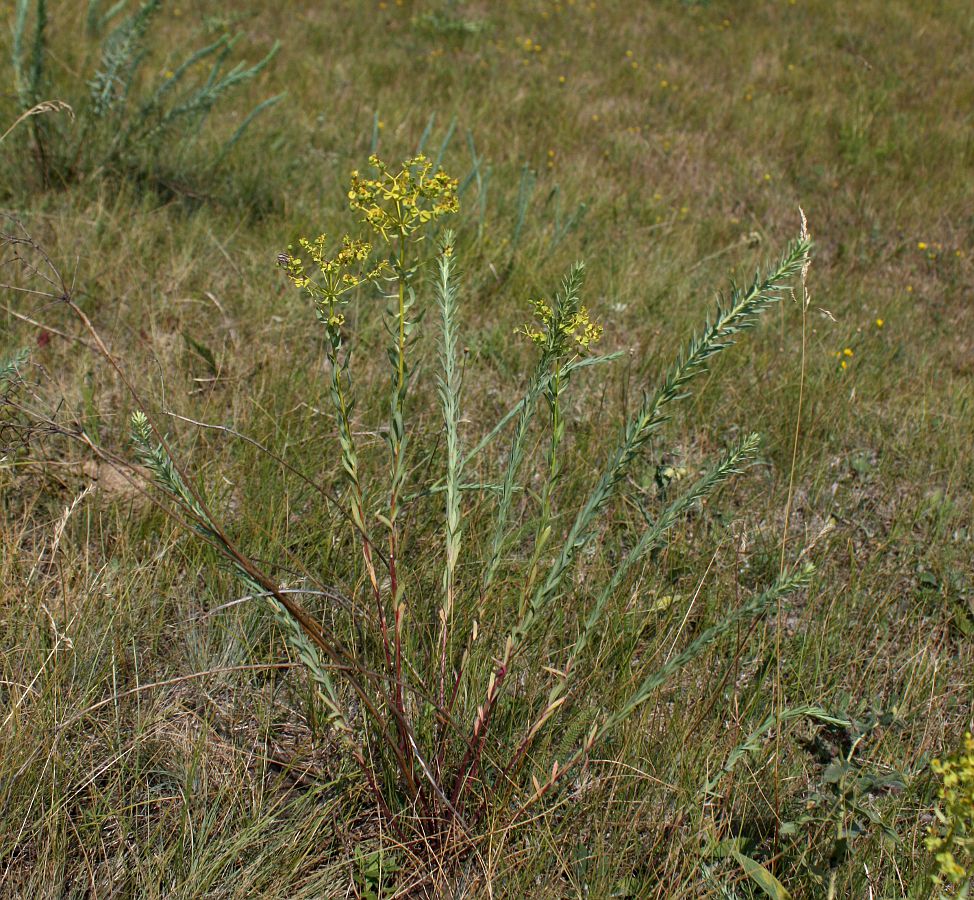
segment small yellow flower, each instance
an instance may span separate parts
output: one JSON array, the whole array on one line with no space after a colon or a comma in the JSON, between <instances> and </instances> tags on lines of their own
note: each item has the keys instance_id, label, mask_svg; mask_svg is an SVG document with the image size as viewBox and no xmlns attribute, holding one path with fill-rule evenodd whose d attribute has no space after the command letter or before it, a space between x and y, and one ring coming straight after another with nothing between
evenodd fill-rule
<instances>
[{"instance_id":1,"label":"small yellow flower","mask_svg":"<svg viewBox=\"0 0 974 900\"><path fill-rule=\"evenodd\" d=\"M349 302L349 292L361 285L373 282L383 274L386 265L383 261L370 270L365 264L372 251L371 244L344 235L341 248L332 259L325 255L326 236L322 234L313 241L303 238L299 240L300 247L318 270L318 276L307 275L303 259L292 252L292 247L278 256L278 261L293 284L314 300L319 320L332 329L338 329L344 322L344 316L337 308Z\"/></svg>"},{"instance_id":2,"label":"small yellow flower","mask_svg":"<svg viewBox=\"0 0 974 900\"><path fill-rule=\"evenodd\" d=\"M854 351L850 348L846 347L842 352L844 356L849 357L855 356L854 355Z\"/></svg>"},{"instance_id":3,"label":"small yellow flower","mask_svg":"<svg viewBox=\"0 0 974 900\"><path fill-rule=\"evenodd\" d=\"M397 173L393 174L376 155L369 157L369 165L378 172L378 178L363 179L357 171L353 171L348 196L351 208L363 213L365 223L387 242L394 237L405 238L416 233L423 225L444 215L458 211L459 205L457 194L458 180L450 177L441 168L431 175L433 163L422 155L406 159Z\"/></svg>"},{"instance_id":4,"label":"small yellow flower","mask_svg":"<svg viewBox=\"0 0 974 900\"><path fill-rule=\"evenodd\" d=\"M877 328L881 328L885 325L884 319L880 318L876 318L875 323Z\"/></svg>"},{"instance_id":5,"label":"small yellow flower","mask_svg":"<svg viewBox=\"0 0 974 900\"><path fill-rule=\"evenodd\" d=\"M566 82L566 78L564 75L560 75L558 80L560 84L565 84Z\"/></svg>"},{"instance_id":6,"label":"small yellow flower","mask_svg":"<svg viewBox=\"0 0 974 900\"><path fill-rule=\"evenodd\" d=\"M921 241L917 243L917 248L922 251L926 250L928 246L927 242Z\"/></svg>"},{"instance_id":7,"label":"small yellow flower","mask_svg":"<svg viewBox=\"0 0 974 900\"><path fill-rule=\"evenodd\" d=\"M847 369L847 363L844 359L841 363L841 369L843 369L843 370Z\"/></svg>"},{"instance_id":8,"label":"small yellow flower","mask_svg":"<svg viewBox=\"0 0 974 900\"><path fill-rule=\"evenodd\" d=\"M591 321L588 311L584 306L572 307L566 304L559 304L557 310L542 299L531 301L537 324L526 324L515 330L514 334L522 334L538 345L544 347L554 356L562 356L574 341L575 350L584 352L601 338L603 330L601 325Z\"/></svg>"},{"instance_id":9,"label":"small yellow flower","mask_svg":"<svg viewBox=\"0 0 974 900\"><path fill-rule=\"evenodd\" d=\"M939 791L940 807L935 810L938 823L930 827L925 842L928 851L934 854L936 865L932 880L937 885L950 884L957 888L962 887L974 873L974 786L974 738L968 732L959 751L945 760L933 759L929 767L941 778L942 785Z\"/></svg>"},{"instance_id":10,"label":"small yellow flower","mask_svg":"<svg viewBox=\"0 0 974 900\"><path fill-rule=\"evenodd\" d=\"M170 79L174 78L174 74L175 74L173 70L166 70L164 74L164 76L167 80Z\"/></svg>"}]
</instances>

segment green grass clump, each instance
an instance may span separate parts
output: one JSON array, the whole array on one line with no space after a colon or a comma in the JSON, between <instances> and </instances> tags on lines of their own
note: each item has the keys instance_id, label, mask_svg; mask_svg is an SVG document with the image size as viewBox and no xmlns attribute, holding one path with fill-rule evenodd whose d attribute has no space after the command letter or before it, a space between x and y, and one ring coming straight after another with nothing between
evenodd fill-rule
<instances>
[{"instance_id":1,"label":"green grass clump","mask_svg":"<svg viewBox=\"0 0 974 900\"><path fill-rule=\"evenodd\" d=\"M972 727L974 505L971 204L974 23L967 2L861 0L854 12L832 3L413 0L339 4L167 0L149 17L127 99L96 118L90 96L111 35L145 4L4 2L0 54L9 89L0 100L0 365L0 563L0 896L287 897L401 896L449 886L455 896L620 897L930 897L938 864L925 839L948 834L933 759L948 760ZM544 592L577 518L700 319L709 292L728 278L744 287L793 233L798 206L807 212L817 248L804 302L778 302L732 353L718 353L632 458L568 556L555 597ZM389 553L394 396L399 380L398 278L389 245L349 217L348 172L374 153L387 160L423 155L456 176L462 214L428 222L405 258L405 391L396 521L402 591L402 680L388 673L366 547L395 649ZM240 35L215 80L280 48L269 65L221 95L197 130L191 113L114 158L106 152L194 51ZM415 758L416 809L399 759L398 683L411 736L447 798L507 640L525 617L461 803L468 827L486 799L490 809L463 833ZM370 254L331 274L351 290L332 303L299 294L273 263L285 246L326 287L299 236L322 232L374 244ZM210 522L152 488L130 445L133 393L144 400L150 435ZM778 579L784 560L816 562L810 586L735 624L682 667L681 655ZM678 667L513 823L510 815L631 698L670 663ZM574 284L579 305L566 324L585 337L584 312L604 333L565 357L545 355L546 327ZM364 673L331 661L259 579L263 577L325 637L374 667ZM206 84L226 43L179 77L147 128ZM443 228L455 228L449 323L440 308ZM694 502L722 461L744 446L747 471ZM220 149L262 101L285 93L223 157ZM456 671L464 675L451 720L438 709ZM240 559L200 539L191 528L218 528ZM339 239L320 248L326 263L348 248ZM555 703L509 772L510 756Z\"/></svg>"},{"instance_id":2,"label":"green grass clump","mask_svg":"<svg viewBox=\"0 0 974 900\"><path fill-rule=\"evenodd\" d=\"M378 177L366 180L354 172L349 198L368 228L388 247L388 258L370 262L373 245L346 235L333 259L326 256L326 237L300 242L307 261L289 251L280 258L291 281L311 299L326 333L333 409L346 482L340 507L361 547L362 569L349 572L340 592L349 599L319 624L228 537L200 496L180 474L143 411L133 415L133 437L143 462L199 533L218 549L251 595L262 597L311 677L331 727L360 770L380 813L382 830L397 834L439 884L495 829L512 830L553 794L647 702L729 631L760 618L812 580L808 562L785 570L771 584L727 611L663 665L626 666L592 651L602 629L644 631L649 624L624 617L623 591L647 555L661 546L675 527L728 479L756 460L758 436L741 438L696 481L632 534L622 530L609 553L617 558L611 578L579 589L570 581L578 561L623 493L626 479L651 437L691 393L689 384L786 292L791 279L808 269L808 239L794 241L775 264L724 299L631 416L584 500L561 501L559 447L565 436L564 412L571 375L580 367L613 359L586 355L602 333L580 301L584 267L576 264L553 299L534 303L538 322L521 330L538 349L538 360L523 396L496 426L479 438L461 434L462 381L456 325L461 294L455 234L443 233L432 260L421 255L430 225L458 209L456 182L419 155L394 174L376 156L369 160ZM385 439L391 462L384 488L361 458L350 416L356 402L343 312L354 292L385 280L391 380ZM411 444L406 403L414 380L417 327L427 311L429 293L435 295L441 318L439 391L446 448L443 474L417 484L407 463ZM443 531L440 551L417 539L408 552L401 514L406 493L444 497L443 508L425 507L423 531ZM464 475L511 421L508 459L497 483L465 484ZM521 473L527 443L549 442L539 507L521 502L514 518L513 497L528 494ZM497 493L496 502L476 502L492 509L493 526L482 535L466 513L473 495ZM583 723L574 740L560 752L548 735L569 723ZM594 711L586 686L597 679L608 685L601 712ZM553 622L574 641L561 653L549 644ZM461 449L461 438L477 443L468 454ZM367 584L368 601L357 594L356 584ZM332 581L335 574L322 571L315 580ZM429 580L439 567L443 583ZM538 416L543 397L549 416Z\"/></svg>"},{"instance_id":3,"label":"green grass clump","mask_svg":"<svg viewBox=\"0 0 974 900\"><path fill-rule=\"evenodd\" d=\"M130 12L126 1L102 10L100 0L89 0L77 62L88 74L81 94L76 80L59 82L49 60L48 43L52 12L59 17L62 10L49 10L47 0L16 0L12 31L11 60L20 114L52 102L52 96L72 111L70 128L49 117L30 119L31 154L37 176L43 185L63 185L78 179L120 175L161 189L166 181L189 176L205 184L259 114L282 98L281 94L258 103L196 172L187 172L187 154L212 110L233 92L260 74L278 51L277 45L252 67L239 62L227 67L237 39L225 33L154 75L146 74L153 37L163 5L161 0L147 0Z\"/></svg>"}]
</instances>

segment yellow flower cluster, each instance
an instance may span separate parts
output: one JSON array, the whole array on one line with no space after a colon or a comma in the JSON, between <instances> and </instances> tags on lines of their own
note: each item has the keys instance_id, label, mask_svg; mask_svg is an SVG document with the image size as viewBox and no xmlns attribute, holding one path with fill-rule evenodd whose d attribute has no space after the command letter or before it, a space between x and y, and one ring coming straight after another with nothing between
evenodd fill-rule
<instances>
[{"instance_id":1,"label":"yellow flower cluster","mask_svg":"<svg viewBox=\"0 0 974 900\"><path fill-rule=\"evenodd\" d=\"M855 355L853 350L849 346L840 351L834 351L833 356L840 360L840 367L845 370L848 366L847 358L851 358Z\"/></svg>"},{"instance_id":2,"label":"yellow flower cluster","mask_svg":"<svg viewBox=\"0 0 974 900\"><path fill-rule=\"evenodd\" d=\"M369 158L369 165L378 172L378 177L371 179L361 177L358 171L353 171L348 197L352 209L362 212L369 227L388 242L394 237L405 238L416 232L422 225L443 215L457 212L459 208L457 193L458 180L450 177L440 169L431 175L433 164L423 154L404 161L399 172L393 174L378 157L374 155Z\"/></svg>"},{"instance_id":3,"label":"yellow flower cluster","mask_svg":"<svg viewBox=\"0 0 974 900\"><path fill-rule=\"evenodd\" d=\"M383 261L370 270L365 264L372 251L372 245L345 235L342 240L342 247L333 258L327 258L325 250L327 239L324 233L312 241L303 238L298 241L300 247L318 270L319 275L313 277L307 273L303 259L293 254L291 246L277 258L292 283L311 297L315 302L319 319L332 328L339 328L344 322L344 317L338 310L338 306L348 302L347 294L362 284L371 283L381 276L386 265Z\"/></svg>"},{"instance_id":4,"label":"yellow flower cluster","mask_svg":"<svg viewBox=\"0 0 974 900\"><path fill-rule=\"evenodd\" d=\"M936 810L939 826L931 828L926 841L926 848L934 854L936 872L932 878L937 885L947 883L960 887L969 881L974 874L971 868L974 857L974 737L968 733L960 750L954 755L942 761L936 759L931 762L931 769L943 780L939 796L942 806ZM958 854L966 867L958 860Z\"/></svg>"},{"instance_id":5,"label":"yellow flower cluster","mask_svg":"<svg viewBox=\"0 0 974 900\"><path fill-rule=\"evenodd\" d=\"M527 324L515 330L515 334L523 334L536 344L547 347L556 354L563 353L572 340L582 352L602 338L603 326L592 321L586 308L581 306L562 321L556 322L556 313L542 298L531 302L538 325Z\"/></svg>"}]
</instances>

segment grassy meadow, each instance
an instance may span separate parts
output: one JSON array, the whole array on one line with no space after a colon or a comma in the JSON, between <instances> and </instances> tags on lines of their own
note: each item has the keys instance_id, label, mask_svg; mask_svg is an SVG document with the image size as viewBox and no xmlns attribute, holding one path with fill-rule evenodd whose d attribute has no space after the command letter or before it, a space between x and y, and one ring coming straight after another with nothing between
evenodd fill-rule
<instances>
[{"instance_id":1,"label":"grassy meadow","mask_svg":"<svg viewBox=\"0 0 974 900\"><path fill-rule=\"evenodd\" d=\"M0 897L356 897L891 898L963 895L931 881L939 781L930 761L956 751L974 722L974 7L948 2L425 0L356 3L168 1L124 33L139 4L2 1L5 85L0 111L3 232L0 361L20 360L0 383ZM628 463L613 499L532 632L492 724L470 829L432 830L422 812L424 770L412 825L382 809L292 644L232 568L149 476L131 439L130 416L142 403L181 471L243 554L353 648L375 645L358 607L372 609L363 549L346 520L345 451L336 433L328 330L277 262L301 237L361 235L361 214L349 209L349 177L375 152L392 166L421 150L459 181L459 213L436 221L417 251L416 303L397 555L410 564L407 594L434 597L456 581L457 621L480 632L456 719L469 732L530 568L547 566L634 413L731 285L745 286L798 236L804 209L813 245L803 305L801 278L698 377ZM545 401L527 432L496 576L474 616L500 491L460 490L462 533L458 563L444 576L443 492L433 491L451 458L437 378L442 347L432 256L444 225L456 230L458 441L468 451L527 391L538 348L516 332L578 259L586 263L582 303L605 331L592 351L617 357L578 371L560 402L564 425L551 495ZM519 710L542 708L586 613L641 529L751 431L763 440L741 472L687 510L623 579L593 635L584 677L526 756L521 782L489 781L489 754L519 740ZM366 288L342 309L357 401L349 414L369 516L385 508L389 366L382 300ZM653 672L714 634L525 815L510 812ZM756 614L710 633L799 560L815 563L811 582ZM496 482L507 464L513 422L470 465L470 482ZM387 748L363 742L383 796L396 796ZM438 640L433 618L406 646L409 665ZM353 733L360 734L360 698L338 687ZM542 509L556 536L534 554ZM23 118L42 100L70 104ZM194 50L211 46L196 66L180 68Z\"/></svg>"}]
</instances>

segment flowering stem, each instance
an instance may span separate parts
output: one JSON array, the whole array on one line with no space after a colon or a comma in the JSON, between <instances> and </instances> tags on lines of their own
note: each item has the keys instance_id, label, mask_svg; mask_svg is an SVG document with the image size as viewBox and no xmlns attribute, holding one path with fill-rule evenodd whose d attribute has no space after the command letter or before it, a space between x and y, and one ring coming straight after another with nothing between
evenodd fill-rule
<instances>
[{"instance_id":1,"label":"flowering stem","mask_svg":"<svg viewBox=\"0 0 974 900\"><path fill-rule=\"evenodd\" d=\"M348 476L351 487L350 514L362 537L362 552L367 573L375 602L387 669L391 679L395 678L390 649L386 616L372 555L371 543L366 530L364 497L358 473L357 459L350 421L350 404L347 391L348 383L347 367L340 361L341 337L337 328L329 328L328 356L331 366L332 385L331 389L342 453L342 464Z\"/></svg>"},{"instance_id":2,"label":"flowering stem","mask_svg":"<svg viewBox=\"0 0 974 900\"><path fill-rule=\"evenodd\" d=\"M535 544L529 569L529 574L519 614L524 615L524 606L530 593L536 578L539 559L551 535L551 504L554 485L560 477L562 466L558 451L565 433L565 425L560 405L560 394L565 385L563 378L563 368L559 363L553 371L546 393L550 411L551 435L548 453L548 476L542 488L541 506L535 538Z\"/></svg>"},{"instance_id":3,"label":"flowering stem","mask_svg":"<svg viewBox=\"0 0 974 900\"><path fill-rule=\"evenodd\" d=\"M518 416L511 442L507 467L497 508L491 547L491 554L482 579L480 605L477 616L482 615L488 592L498 571L508 536L508 526L517 476L525 454L525 446L531 421L540 395L545 384L549 357L543 354L534 372Z\"/></svg>"},{"instance_id":4,"label":"flowering stem","mask_svg":"<svg viewBox=\"0 0 974 900\"><path fill-rule=\"evenodd\" d=\"M394 258L398 284L396 317L397 337L395 352L395 368L391 402L390 445L392 466L388 522L389 532L389 572L394 621L394 661L395 705L401 717L406 717L402 681L402 635L405 607L403 600L403 586L399 578L398 563L399 538L397 521L400 491L404 478L403 457L405 446L404 406L408 383L407 377L406 350L408 328L406 319L408 310L405 235L399 238L398 252ZM402 748L405 753L409 748L405 733L401 733Z\"/></svg>"}]
</instances>

